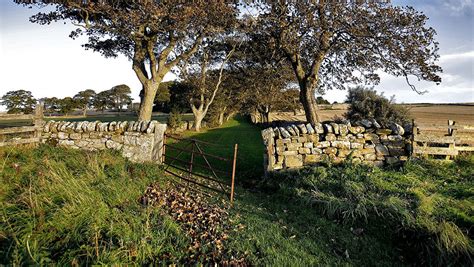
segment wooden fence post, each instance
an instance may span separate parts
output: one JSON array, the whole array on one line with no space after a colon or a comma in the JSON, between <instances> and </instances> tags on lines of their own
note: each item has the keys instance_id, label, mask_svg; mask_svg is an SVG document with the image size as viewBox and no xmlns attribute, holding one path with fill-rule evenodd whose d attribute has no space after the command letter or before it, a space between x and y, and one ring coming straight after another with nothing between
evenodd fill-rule
<instances>
[{"instance_id":1,"label":"wooden fence post","mask_svg":"<svg viewBox=\"0 0 474 267\"><path fill-rule=\"evenodd\" d=\"M238 144L235 144L234 150L234 154L232 170L231 190L231 194L230 199L231 204L233 204L234 194L234 190L235 184L234 186L235 180L236 166L237 154L238 148Z\"/></svg>"},{"instance_id":2,"label":"wooden fence post","mask_svg":"<svg viewBox=\"0 0 474 267\"><path fill-rule=\"evenodd\" d=\"M412 127L411 146L410 156L412 157L416 156L415 153L416 148L417 144L415 141L417 133L417 129L416 126L415 121L416 120L412 119Z\"/></svg>"},{"instance_id":3,"label":"wooden fence post","mask_svg":"<svg viewBox=\"0 0 474 267\"><path fill-rule=\"evenodd\" d=\"M455 129L454 129L449 126L453 126L455 125L455 121L451 120L448 120L448 136L453 136L451 137L455 138ZM455 150L455 141L454 143L450 143L449 146L450 149ZM445 159L448 160L451 158L450 154L449 156L448 154ZM453 158L455 157L454 155Z\"/></svg>"},{"instance_id":4,"label":"wooden fence post","mask_svg":"<svg viewBox=\"0 0 474 267\"><path fill-rule=\"evenodd\" d=\"M34 133L34 137L37 138L41 139L42 132L44 123L44 104L43 102L39 102L36 106L33 120L33 124L36 128L35 132Z\"/></svg>"}]
</instances>

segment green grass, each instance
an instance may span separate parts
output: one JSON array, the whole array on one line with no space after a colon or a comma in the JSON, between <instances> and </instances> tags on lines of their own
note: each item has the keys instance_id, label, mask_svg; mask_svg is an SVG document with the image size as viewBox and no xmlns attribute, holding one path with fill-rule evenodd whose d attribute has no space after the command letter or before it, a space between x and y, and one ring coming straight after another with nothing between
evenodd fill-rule
<instances>
[{"instance_id":1,"label":"green grass","mask_svg":"<svg viewBox=\"0 0 474 267\"><path fill-rule=\"evenodd\" d=\"M170 218L161 214L159 209L143 207L137 202L147 185L154 181L165 182L162 173L158 166L131 163L121 157L119 153L105 152L91 153L43 146L36 149L24 148L1 148L0 153L0 219L0 264L29 265L56 263L60 265L79 264L83 265L109 263L146 263L163 262L163 255L171 255L170 262L179 261L186 253L187 237Z\"/></svg>"}]
</instances>

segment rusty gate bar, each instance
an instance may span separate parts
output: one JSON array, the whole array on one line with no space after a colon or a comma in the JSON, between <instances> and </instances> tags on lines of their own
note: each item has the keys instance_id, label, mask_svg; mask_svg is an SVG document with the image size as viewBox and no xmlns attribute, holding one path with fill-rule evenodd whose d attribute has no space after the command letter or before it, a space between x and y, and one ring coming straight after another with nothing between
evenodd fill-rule
<instances>
[{"instance_id":1,"label":"rusty gate bar","mask_svg":"<svg viewBox=\"0 0 474 267\"><path fill-rule=\"evenodd\" d=\"M211 190L215 192L222 193L227 196L232 204L234 200L235 190L236 166L237 162L238 144L235 144L232 159L206 153L202 150L198 143L206 145L218 145L189 138L190 139L176 137L169 135L165 135L163 142L163 150L162 161L166 166L164 170L165 172L183 180L188 184L191 183ZM229 162L232 160L232 171L226 171L213 168L207 157L210 157L220 161ZM166 144L167 138L190 143L183 143L183 147ZM213 173L205 174L197 173L194 169L195 165L211 171ZM202 178L216 183L217 184L210 183L209 185L198 180L193 179L193 176ZM178 158L185 152L190 153L190 161ZM200 155L206 164L195 162L195 155ZM170 149L179 152L176 157L166 154ZM222 178L231 176L231 181L222 180L221 178L216 172L223 174ZM174 164L175 161L184 164L183 168ZM230 192L225 188L224 185L230 187ZM169 170L169 166L178 171ZM170 162L166 162L167 158ZM182 174L178 172L182 170ZM217 185L220 189L216 188Z\"/></svg>"}]
</instances>

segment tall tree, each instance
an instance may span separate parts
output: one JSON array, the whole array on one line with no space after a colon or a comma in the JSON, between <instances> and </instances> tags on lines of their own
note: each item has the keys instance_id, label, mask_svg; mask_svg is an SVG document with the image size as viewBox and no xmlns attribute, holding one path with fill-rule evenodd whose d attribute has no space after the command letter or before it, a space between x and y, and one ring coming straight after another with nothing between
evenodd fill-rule
<instances>
[{"instance_id":1,"label":"tall tree","mask_svg":"<svg viewBox=\"0 0 474 267\"><path fill-rule=\"evenodd\" d=\"M377 84L380 79L377 72L381 70L392 75L405 77L408 84L412 89L417 90L409 81L409 77L439 83L442 79L437 75L442 69L434 63L438 58L438 44L434 38L436 33L434 29L426 26L427 17L411 7L393 6L387 1L267 1L261 6L261 14L257 17L255 26L257 39L287 59L291 65L300 87L300 99L305 110L307 120L313 123L318 121L317 108L315 94L317 90L338 89L345 89L352 84Z\"/></svg>"},{"instance_id":2,"label":"tall tree","mask_svg":"<svg viewBox=\"0 0 474 267\"><path fill-rule=\"evenodd\" d=\"M194 116L194 127L196 131L200 131L202 122L221 87L224 76L224 71L227 63L236 50L237 44L233 43L228 46L220 44L214 45L210 44L203 47L199 53L195 54L192 62L193 64L186 64L181 68L185 81L189 84L189 88L193 91L189 95L189 104Z\"/></svg>"},{"instance_id":3,"label":"tall tree","mask_svg":"<svg viewBox=\"0 0 474 267\"><path fill-rule=\"evenodd\" d=\"M83 109L83 116L85 117L87 114L87 109L92 107L94 102L94 98L96 95L95 91L91 89L86 89L88 90L81 91L76 94L73 98L76 101L77 105Z\"/></svg>"},{"instance_id":4,"label":"tall tree","mask_svg":"<svg viewBox=\"0 0 474 267\"><path fill-rule=\"evenodd\" d=\"M237 12L235 5L230 2L213 0L209 1L169 1L147 0L125 0L121 1L113 0L40 0L36 1L26 0L15 0L15 2L27 5L55 5L55 11L35 15L29 20L42 24L61 20L70 21L78 28L69 35L74 38L85 33L89 38L84 48L100 52L107 57L115 57L119 54L124 54L132 60L132 67L142 85L144 91L139 113L139 120L150 120L154 99L160 83L165 75L181 61L185 61L196 52L203 40L229 26L235 19Z\"/></svg>"},{"instance_id":5,"label":"tall tree","mask_svg":"<svg viewBox=\"0 0 474 267\"><path fill-rule=\"evenodd\" d=\"M131 91L130 87L124 84L119 85L115 86L110 90L109 94L114 107L114 108L118 109L119 113L121 112L124 105L128 105L132 103L132 99L130 95Z\"/></svg>"},{"instance_id":6,"label":"tall tree","mask_svg":"<svg viewBox=\"0 0 474 267\"><path fill-rule=\"evenodd\" d=\"M105 110L114 106L112 105L114 104L112 98L110 94L111 92L110 90L106 90L98 93L94 99L93 103L94 107L97 110L101 110L103 114Z\"/></svg>"},{"instance_id":7,"label":"tall tree","mask_svg":"<svg viewBox=\"0 0 474 267\"><path fill-rule=\"evenodd\" d=\"M21 90L17 90L15 91L10 91L6 93L6 94L2 96L0 104L6 106L8 113L25 113L27 114L32 112L37 101L33 97L31 91Z\"/></svg>"},{"instance_id":8,"label":"tall tree","mask_svg":"<svg viewBox=\"0 0 474 267\"><path fill-rule=\"evenodd\" d=\"M67 115L71 113L77 106L78 108L78 104L73 98L69 97L64 97L66 98L60 99L57 102L60 114L61 113Z\"/></svg>"}]
</instances>

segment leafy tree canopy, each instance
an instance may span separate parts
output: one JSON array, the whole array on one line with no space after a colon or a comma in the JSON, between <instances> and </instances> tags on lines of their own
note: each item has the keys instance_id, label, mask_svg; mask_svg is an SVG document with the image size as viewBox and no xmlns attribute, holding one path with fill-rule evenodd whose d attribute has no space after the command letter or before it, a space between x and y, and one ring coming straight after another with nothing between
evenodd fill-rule
<instances>
[{"instance_id":1,"label":"leafy tree canopy","mask_svg":"<svg viewBox=\"0 0 474 267\"><path fill-rule=\"evenodd\" d=\"M32 112L37 101L33 97L31 91L21 90L17 90L15 91L10 91L6 93L6 94L2 96L0 104L6 106L8 113L23 113L27 114Z\"/></svg>"}]
</instances>

